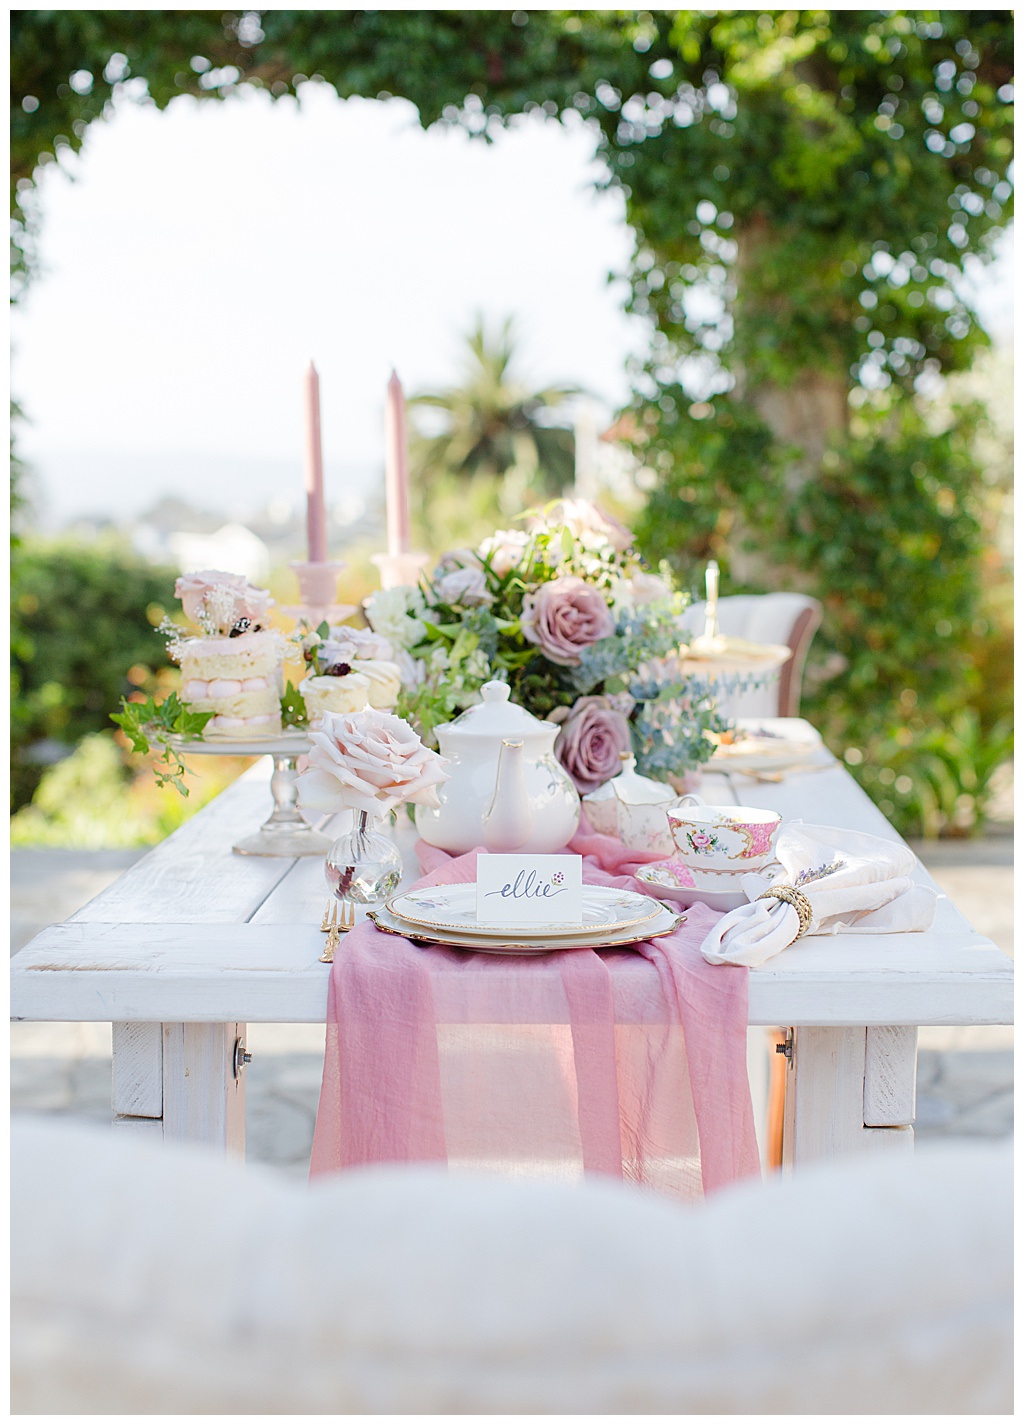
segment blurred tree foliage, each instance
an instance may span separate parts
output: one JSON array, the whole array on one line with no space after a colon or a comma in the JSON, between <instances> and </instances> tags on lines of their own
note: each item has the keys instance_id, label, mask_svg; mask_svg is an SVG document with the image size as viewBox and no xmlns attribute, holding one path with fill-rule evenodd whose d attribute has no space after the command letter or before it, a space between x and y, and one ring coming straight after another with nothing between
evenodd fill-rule
<instances>
[{"instance_id":1,"label":"blurred tree foliage","mask_svg":"<svg viewBox=\"0 0 1024 1425\"><path fill-rule=\"evenodd\" d=\"M12 14L12 162L17 276L32 265L32 180L39 167L75 150L116 94L165 107L177 95L225 99L247 84L294 96L308 79L332 84L340 96L403 96L416 105L422 124L452 123L484 138L534 112L592 130L607 184L621 191L636 241L630 272L631 308L652 324L651 357L636 379L635 428L651 497L641 534L650 551L681 561L717 556L731 588L803 587L823 598L827 619L814 647L819 687L809 706L836 750L939 736L957 706L978 708L980 747L999 717L990 695L994 631L977 595L982 543L976 407L953 408L937 439L927 435L921 401L943 376L967 370L986 338L961 294L966 259L986 257L1011 215L1013 13L1008 10L723 10L715 11L22 11ZM900 803L883 795L882 810L899 815Z\"/></svg>"},{"instance_id":2,"label":"blurred tree foliage","mask_svg":"<svg viewBox=\"0 0 1024 1425\"><path fill-rule=\"evenodd\" d=\"M554 385L535 390L518 375L514 321L507 318L496 333L489 333L480 315L466 337L462 377L457 384L440 391L418 393L408 402L412 411L427 412L441 428L435 435L419 434L411 450L419 522L428 536L435 530L444 531L444 546L476 542L494 528L496 520L507 521L531 505L544 503L562 494L574 478L574 440L572 430L552 423L570 398L581 393L571 385Z\"/></svg>"},{"instance_id":3,"label":"blurred tree foliage","mask_svg":"<svg viewBox=\"0 0 1024 1425\"><path fill-rule=\"evenodd\" d=\"M132 759L132 768L127 767L114 731L88 733L70 755L44 769L30 803L13 814L10 823L11 844L94 849L156 845L234 781L254 759L204 757L189 769L190 795L187 800L170 786L158 787L152 772L151 760Z\"/></svg>"},{"instance_id":4,"label":"blurred tree foliage","mask_svg":"<svg viewBox=\"0 0 1024 1425\"><path fill-rule=\"evenodd\" d=\"M70 749L88 733L111 731L108 714L135 691L150 693L159 686L159 670L170 667L163 641L154 629L173 605L174 572L151 566L118 542L84 543L68 538L48 542L27 536L13 552L11 573L12 751L12 802L15 810L30 800L48 761Z\"/></svg>"}]
</instances>

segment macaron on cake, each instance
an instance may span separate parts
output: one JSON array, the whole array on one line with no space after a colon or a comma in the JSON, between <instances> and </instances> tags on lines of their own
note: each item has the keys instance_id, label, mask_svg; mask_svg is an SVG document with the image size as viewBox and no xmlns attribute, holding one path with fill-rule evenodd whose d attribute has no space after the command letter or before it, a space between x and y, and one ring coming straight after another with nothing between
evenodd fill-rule
<instances>
[{"instance_id":1,"label":"macaron on cake","mask_svg":"<svg viewBox=\"0 0 1024 1425\"><path fill-rule=\"evenodd\" d=\"M281 699L286 641L281 633L266 625L267 612L273 602L268 591L251 586L243 576L211 570L181 576L174 589L189 619L201 632L190 636L177 629L168 644L169 655L181 665L181 698L195 711L213 713L202 734L205 740L251 740L281 734Z\"/></svg>"}]
</instances>

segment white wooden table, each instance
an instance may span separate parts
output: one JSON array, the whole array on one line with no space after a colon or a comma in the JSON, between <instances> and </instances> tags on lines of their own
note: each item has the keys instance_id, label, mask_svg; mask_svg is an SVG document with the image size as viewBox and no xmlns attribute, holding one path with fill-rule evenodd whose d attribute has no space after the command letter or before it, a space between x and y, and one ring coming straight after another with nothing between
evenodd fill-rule
<instances>
[{"instance_id":1,"label":"white wooden table","mask_svg":"<svg viewBox=\"0 0 1024 1425\"><path fill-rule=\"evenodd\" d=\"M329 967L319 962L324 939L318 924L327 898L321 860L239 857L229 848L263 819L268 802L269 766L258 765L69 920L42 932L12 960L11 1015L16 1020L112 1022L114 1051L112 1107L117 1125L170 1138L205 1141L242 1153L245 1134L244 1045L247 1022L324 1022ZM910 1147L913 1137L917 1026L1012 1023L1012 963L940 894L934 926L920 934L808 937L749 974L749 1022L792 1029L784 1129L784 1160L793 1164L855 1151ZM797 772L778 784L705 774L704 798L771 807L788 819L858 829L897 840L894 830L839 764L822 770ZM410 829L399 836L411 880L416 872Z\"/></svg>"}]
</instances>

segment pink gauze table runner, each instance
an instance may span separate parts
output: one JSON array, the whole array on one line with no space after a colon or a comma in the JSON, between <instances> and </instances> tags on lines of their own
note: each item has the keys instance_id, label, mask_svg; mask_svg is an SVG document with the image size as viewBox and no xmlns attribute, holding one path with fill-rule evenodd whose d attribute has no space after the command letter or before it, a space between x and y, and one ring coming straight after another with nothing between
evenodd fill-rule
<instances>
[{"instance_id":1,"label":"pink gauze table runner","mask_svg":"<svg viewBox=\"0 0 1024 1425\"><path fill-rule=\"evenodd\" d=\"M706 964L698 948L718 915L696 904L675 934L618 951L570 950L534 957L493 956L436 946L420 947L363 923L345 937L336 952L329 983L325 1065L311 1161L311 1175L382 1162L439 1162L460 1170L578 1179L583 1173L604 1173L689 1199L760 1171L746 1067L747 968ZM584 882L645 890L629 873L651 857L625 850L617 840L584 829L565 850L584 856ZM475 881L476 851L455 858L419 842L423 885Z\"/></svg>"}]
</instances>

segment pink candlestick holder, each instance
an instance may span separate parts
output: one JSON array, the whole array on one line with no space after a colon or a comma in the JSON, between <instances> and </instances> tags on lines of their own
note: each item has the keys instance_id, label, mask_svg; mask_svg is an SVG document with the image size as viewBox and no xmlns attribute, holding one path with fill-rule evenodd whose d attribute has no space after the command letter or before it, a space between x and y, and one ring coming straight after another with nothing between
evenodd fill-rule
<instances>
[{"instance_id":1,"label":"pink candlestick holder","mask_svg":"<svg viewBox=\"0 0 1024 1425\"><path fill-rule=\"evenodd\" d=\"M420 573L428 566L431 556L425 551L406 551L397 553L383 553L372 556L372 561L380 571L381 587L387 589L398 586L417 585Z\"/></svg>"},{"instance_id":2,"label":"pink candlestick holder","mask_svg":"<svg viewBox=\"0 0 1024 1425\"><path fill-rule=\"evenodd\" d=\"M306 618L315 629L321 622L340 622L355 611L355 605L342 605L336 602L338 580L341 570L346 566L341 562L324 561L320 562L292 562L289 567L294 571L299 586L301 605L287 607L284 611L296 618Z\"/></svg>"}]
</instances>

